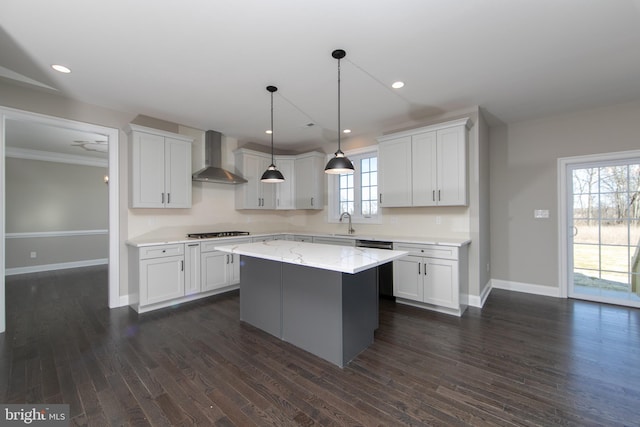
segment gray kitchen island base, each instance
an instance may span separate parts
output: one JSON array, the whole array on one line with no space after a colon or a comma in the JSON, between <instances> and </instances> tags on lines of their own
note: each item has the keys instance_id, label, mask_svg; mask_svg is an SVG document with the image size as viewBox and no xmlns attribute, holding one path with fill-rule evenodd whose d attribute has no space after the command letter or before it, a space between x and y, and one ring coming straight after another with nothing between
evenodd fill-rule
<instances>
[{"instance_id":1,"label":"gray kitchen island base","mask_svg":"<svg viewBox=\"0 0 640 427\"><path fill-rule=\"evenodd\" d=\"M374 332L378 325L378 299L375 267L355 274L351 274L245 256L241 256L240 313L241 320L341 367L345 365L373 342Z\"/></svg>"}]
</instances>

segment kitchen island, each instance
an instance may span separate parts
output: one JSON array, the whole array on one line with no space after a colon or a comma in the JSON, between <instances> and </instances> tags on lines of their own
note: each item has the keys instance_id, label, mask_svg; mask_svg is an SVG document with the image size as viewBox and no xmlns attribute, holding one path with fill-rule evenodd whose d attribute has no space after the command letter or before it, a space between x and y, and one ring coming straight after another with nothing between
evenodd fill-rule
<instances>
[{"instance_id":1,"label":"kitchen island","mask_svg":"<svg viewBox=\"0 0 640 427\"><path fill-rule=\"evenodd\" d=\"M303 242L277 240L215 247L220 251L241 255L240 274L240 319L279 338L341 367L345 365L373 342L374 332L378 325L378 296L376 267L405 256L409 252L366 248L347 247Z\"/></svg>"}]
</instances>

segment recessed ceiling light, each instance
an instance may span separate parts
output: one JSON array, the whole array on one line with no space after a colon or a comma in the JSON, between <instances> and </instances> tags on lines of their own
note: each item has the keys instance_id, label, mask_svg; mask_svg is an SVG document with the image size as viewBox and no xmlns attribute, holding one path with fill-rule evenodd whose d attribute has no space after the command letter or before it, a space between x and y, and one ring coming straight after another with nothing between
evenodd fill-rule
<instances>
[{"instance_id":1,"label":"recessed ceiling light","mask_svg":"<svg viewBox=\"0 0 640 427\"><path fill-rule=\"evenodd\" d=\"M50 66L56 71L67 74L72 72L71 71L68 67L67 67L63 65L55 64Z\"/></svg>"},{"instance_id":2,"label":"recessed ceiling light","mask_svg":"<svg viewBox=\"0 0 640 427\"><path fill-rule=\"evenodd\" d=\"M272 134L272 130L266 130L265 133L268 134Z\"/></svg>"},{"instance_id":3,"label":"recessed ceiling light","mask_svg":"<svg viewBox=\"0 0 640 427\"><path fill-rule=\"evenodd\" d=\"M347 134L351 133L351 129L345 129L344 128L343 133Z\"/></svg>"},{"instance_id":4,"label":"recessed ceiling light","mask_svg":"<svg viewBox=\"0 0 640 427\"><path fill-rule=\"evenodd\" d=\"M392 85L391 84L392 88L397 89L404 87L404 82L400 81L396 81Z\"/></svg>"}]
</instances>

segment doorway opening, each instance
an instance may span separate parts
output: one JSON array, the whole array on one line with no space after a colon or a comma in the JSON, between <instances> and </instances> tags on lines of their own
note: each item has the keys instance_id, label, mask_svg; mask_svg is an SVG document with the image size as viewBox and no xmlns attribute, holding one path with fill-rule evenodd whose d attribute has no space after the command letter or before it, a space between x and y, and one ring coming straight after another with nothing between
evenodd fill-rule
<instances>
[{"instance_id":1,"label":"doorway opening","mask_svg":"<svg viewBox=\"0 0 640 427\"><path fill-rule=\"evenodd\" d=\"M119 291L119 225L118 208L119 202L118 181L118 141L119 133L117 129L43 115L4 107L0 107L0 164L2 172L0 176L0 238L2 242L2 256L0 256L0 333L6 329L5 292L6 250L5 240L6 236L6 196L5 192L6 182L6 131L8 122L26 124L43 125L71 131L102 135L108 145L108 175L109 179L108 192L108 281L109 285L108 304L110 308L121 306Z\"/></svg>"}]
</instances>

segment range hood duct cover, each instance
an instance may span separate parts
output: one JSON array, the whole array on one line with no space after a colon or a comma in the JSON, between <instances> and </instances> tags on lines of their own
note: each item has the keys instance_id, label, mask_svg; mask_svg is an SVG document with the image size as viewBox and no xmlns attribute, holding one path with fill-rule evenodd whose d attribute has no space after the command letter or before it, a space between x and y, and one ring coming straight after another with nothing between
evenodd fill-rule
<instances>
[{"instance_id":1,"label":"range hood duct cover","mask_svg":"<svg viewBox=\"0 0 640 427\"><path fill-rule=\"evenodd\" d=\"M228 171L222 168L222 133L211 130L205 131L205 167L197 172L193 173L192 178L195 181L218 183L235 184L245 183L248 181L242 177Z\"/></svg>"}]
</instances>

